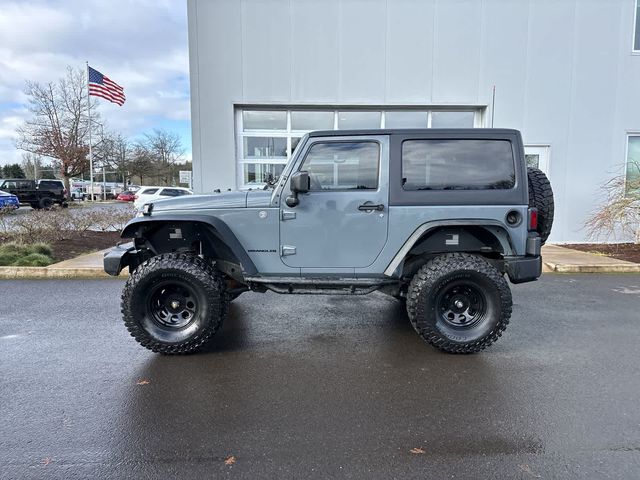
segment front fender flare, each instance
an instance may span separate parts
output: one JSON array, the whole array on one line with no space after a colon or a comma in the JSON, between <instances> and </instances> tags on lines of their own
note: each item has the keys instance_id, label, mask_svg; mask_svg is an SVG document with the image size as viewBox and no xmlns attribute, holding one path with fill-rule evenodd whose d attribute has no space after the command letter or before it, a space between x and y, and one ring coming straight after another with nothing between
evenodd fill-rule
<instances>
[{"instance_id":1,"label":"front fender flare","mask_svg":"<svg viewBox=\"0 0 640 480\"><path fill-rule=\"evenodd\" d=\"M212 234L219 240L227 246L236 257L240 263L244 272L249 275L254 275L258 273L257 269L240 242L226 223L219 218L205 215L184 215L176 216L164 214L149 216L137 217L129 221L121 232L121 238L138 238L139 227L152 227L156 225L170 223L199 223L205 225Z\"/></svg>"}]
</instances>

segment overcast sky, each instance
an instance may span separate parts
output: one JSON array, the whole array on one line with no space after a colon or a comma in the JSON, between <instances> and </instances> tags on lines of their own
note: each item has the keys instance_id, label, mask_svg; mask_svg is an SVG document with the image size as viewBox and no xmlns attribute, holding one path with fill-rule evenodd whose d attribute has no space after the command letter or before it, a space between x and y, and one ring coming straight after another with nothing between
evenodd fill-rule
<instances>
[{"instance_id":1,"label":"overcast sky","mask_svg":"<svg viewBox=\"0 0 640 480\"><path fill-rule=\"evenodd\" d=\"M191 158L186 0L50 0L46 1L28 0L11 1L0 0L0 165L21 160L21 154L14 146L15 130L27 114L23 90L26 79L44 82L54 81L63 76L67 65L85 69L85 60L93 67L124 87L128 101L121 107L99 98L99 110L105 123L112 129L134 138L154 128L162 128L179 133L187 151L186 158Z\"/></svg>"}]
</instances>

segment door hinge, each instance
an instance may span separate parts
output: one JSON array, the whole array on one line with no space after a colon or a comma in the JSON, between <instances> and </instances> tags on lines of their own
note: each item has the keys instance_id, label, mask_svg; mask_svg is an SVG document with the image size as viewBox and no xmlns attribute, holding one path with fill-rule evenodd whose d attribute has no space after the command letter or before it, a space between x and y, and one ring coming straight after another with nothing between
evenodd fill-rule
<instances>
[{"instance_id":1,"label":"door hinge","mask_svg":"<svg viewBox=\"0 0 640 480\"><path fill-rule=\"evenodd\" d=\"M282 245L281 248L281 256L295 255L296 253L296 247L294 246L286 245Z\"/></svg>"},{"instance_id":2,"label":"door hinge","mask_svg":"<svg viewBox=\"0 0 640 480\"><path fill-rule=\"evenodd\" d=\"M295 219L296 217L296 212L281 210L281 218L284 222L284 220L288 220Z\"/></svg>"}]
</instances>

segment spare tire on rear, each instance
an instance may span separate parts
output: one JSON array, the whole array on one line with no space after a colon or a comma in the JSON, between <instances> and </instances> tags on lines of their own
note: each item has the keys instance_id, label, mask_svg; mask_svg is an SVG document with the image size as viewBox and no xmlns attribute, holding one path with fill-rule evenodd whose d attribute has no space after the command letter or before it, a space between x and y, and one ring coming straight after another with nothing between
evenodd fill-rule
<instances>
[{"instance_id":1,"label":"spare tire on rear","mask_svg":"<svg viewBox=\"0 0 640 480\"><path fill-rule=\"evenodd\" d=\"M554 202L553 193L550 182L544 172L536 168L528 167L527 171L528 175L529 206L537 209L538 215L537 231L541 238L541 243L544 245L550 234L552 227L554 215Z\"/></svg>"}]
</instances>

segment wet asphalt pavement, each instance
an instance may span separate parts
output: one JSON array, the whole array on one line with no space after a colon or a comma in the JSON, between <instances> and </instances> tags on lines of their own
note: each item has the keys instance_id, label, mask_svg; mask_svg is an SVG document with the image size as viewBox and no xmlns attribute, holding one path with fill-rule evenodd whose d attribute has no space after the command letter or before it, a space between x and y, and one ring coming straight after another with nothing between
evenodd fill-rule
<instances>
[{"instance_id":1,"label":"wet asphalt pavement","mask_svg":"<svg viewBox=\"0 0 640 480\"><path fill-rule=\"evenodd\" d=\"M123 282L116 280L74 281L2 281L0 313L0 479L53 478L640 478L640 275L547 275L538 283L514 286L514 316L504 336L493 347L475 356L444 355L425 344L411 328L400 303L381 294L358 297L290 296L245 293L232 304L230 317L207 353L180 357L159 356L142 348L128 335L119 318L119 295Z\"/></svg>"}]
</instances>

